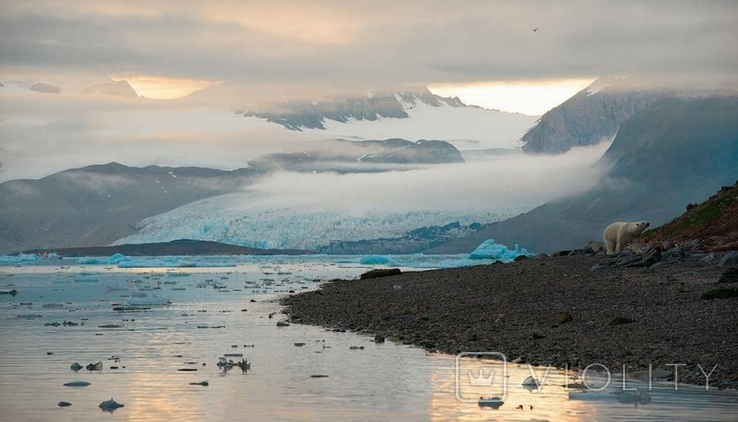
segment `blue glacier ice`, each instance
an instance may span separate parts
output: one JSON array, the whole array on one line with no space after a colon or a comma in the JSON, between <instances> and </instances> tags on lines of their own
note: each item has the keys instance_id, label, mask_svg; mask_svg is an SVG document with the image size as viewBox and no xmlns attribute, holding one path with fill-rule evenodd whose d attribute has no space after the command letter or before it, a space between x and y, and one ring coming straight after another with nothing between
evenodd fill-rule
<instances>
[{"instance_id":1,"label":"blue glacier ice","mask_svg":"<svg viewBox=\"0 0 738 422\"><path fill-rule=\"evenodd\" d=\"M467 257L472 260L490 260L511 261L520 256L531 256L534 255L523 248L521 249L517 243L513 250L508 249L506 245L495 243L494 239L488 239L481 244Z\"/></svg>"},{"instance_id":2,"label":"blue glacier ice","mask_svg":"<svg viewBox=\"0 0 738 422\"><path fill-rule=\"evenodd\" d=\"M77 260L77 264L84 265L118 265L122 263L129 262L132 260L131 258L119 253L117 253L109 257L82 257Z\"/></svg>"},{"instance_id":3,"label":"blue glacier ice","mask_svg":"<svg viewBox=\"0 0 738 422\"><path fill-rule=\"evenodd\" d=\"M136 223L137 233L117 240L111 244L167 242L180 239L206 240L262 249L270 248L315 250L334 241L358 241L372 239L385 239L401 237L420 227L439 226L457 222L464 226L474 223L485 224L505 220L529 209L526 208L507 208L495 210L420 210L407 212L370 210L359 212L341 209L324 211L317 205L304 206L259 192L245 192L207 198L140 221Z\"/></svg>"},{"instance_id":4,"label":"blue glacier ice","mask_svg":"<svg viewBox=\"0 0 738 422\"><path fill-rule=\"evenodd\" d=\"M38 260L38 256L34 254L25 254L21 253L18 255L0 255L0 263L7 263L11 264L20 263L26 262L26 263L30 262L34 262Z\"/></svg>"},{"instance_id":5,"label":"blue glacier ice","mask_svg":"<svg viewBox=\"0 0 738 422\"><path fill-rule=\"evenodd\" d=\"M363 265L386 265L390 262L390 258L388 256L376 255L372 255L370 256L364 257L360 259L359 263Z\"/></svg>"}]
</instances>

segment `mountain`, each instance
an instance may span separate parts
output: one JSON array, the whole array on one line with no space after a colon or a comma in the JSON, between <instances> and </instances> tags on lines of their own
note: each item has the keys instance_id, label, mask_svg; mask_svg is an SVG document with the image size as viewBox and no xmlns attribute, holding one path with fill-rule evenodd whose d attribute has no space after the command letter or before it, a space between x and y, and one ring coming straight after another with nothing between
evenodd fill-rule
<instances>
[{"instance_id":1,"label":"mountain","mask_svg":"<svg viewBox=\"0 0 738 422\"><path fill-rule=\"evenodd\" d=\"M375 121L380 118L409 118L405 110L421 103L436 107L444 105L452 107L467 107L457 98L443 98L431 93L424 85L411 90L400 92L383 92L371 93L364 97L354 97L334 98L322 101L285 101L275 106L270 110L247 110L243 115L264 118L271 122L279 124L291 130L301 130L305 128L325 129L324 122L328 119L344 123L351 119Z\"/></svg>"},{"instance_id":2,"label":"mountain","mask_svg":"<svg viewBox=\"0 0 738 422\"><path fill-rule=\"evenodd\" d=\"M61 87L45 83L38 82L32 85L29 89L36 92L43 93L48 93L57 94L61 92Z\"/></svg>"},{"instance_id":3,"label":"mountain","mask_svg":"<svg viewBox=\"0 0 738 422\"><path fill-rule=\"evenodd\" d=\"M660 89L646 88L644 83L633 78L600 78L589 86L558 106L545 113L536 124L522 138L523 150L530 153L563 153L574 147L592 145L612 140L622 124L633 116L647 109L659 98L667 96L667 92Z\"/></svg>"},{"instance_id":4,"label":"mountain","mask_svg":"<svg viewBox=\"0 0 738 422\"><path fill-rule=\"evenodd\" d=\"M382 141L327 141L300 143L303 148L309 145L311 149L265 155L249 162L250 168L228 171L191 167L174 168L153 166L142 168L129 167L115 163L91 166L65 171L37 180L14 180L0 184L0 254L26 249L45 249L72 246L77 247L105 245L137 233L140 222L204 199L238 192L260 177L279 170L312 172L325 171L346 173L353 172L397 170L413 165L463 162L459 151L450 144L440 141L424 141L412 142L400 139L390 139ZM229 204L222 204L198 214L197 221L189 221L186 235L167 240L202 237L188 231L202 227L218 227L212 218L223 219L222 212ZM256 245L267 247L264 242L252 241L244 235L243 246ZM412 227L405 226L405 232L422 225L408 220ZM171 231L149 236L157 238L175 233ZM310 246L284 249L312 249L316 244ZM288 243L272 241L281 248ZM237 220L244 215L236 214L233 218ZM392 230L391 235L403 234Z\"/></svg>"},{"instance_id":5,"label":"mountain","mask_svg":"<svg viewBox=\"0 0 738 422\"><path fill-rule=\"evenodd\" d=\"M427 164L458 163L464 161L459 151L450 144L443 141L428 141L424 140L413 142L401 139L389 139L380 141L358 141L336 140L310 142L300 146L309 148L295 151L267 154L247 163L254 169L267 171L285 169L293 171L337 171L341 172L354 171L377 171L395 169L395 165L410 164Z\"/></svg>"},{"instance_id":6,"label":"mountain","mask_svg":"<svg viewBox=\"0 0 738 422\"><path fill-rule=\"evenodd\" d=\"M138 98L138 95L126 80L121 80L116 82L110 81L110 82L93 85L86 88L81 92L84 94L99 94L110 95L128 98Z\"/></svg>"},{"instance_id":7,"label":"mountain","mask_svg":"<svg viewBox=\"0 0 738 422\"><path fill-rule=\"evenodd\" d=\"M398 138L414 141L428 139L447 141L460 150L476 150L493 148L519 151L521 138L539 117L487 109L466 105L457 98L444 98L431 93L425 86L394 92L374 92L364 96L340 97L317 101L285 101L269 106L261 105L257 107L241 106L240 113L247 119L265 120L277 124L311 139L335 139L368 140ZM241 99L240 104L249 104Z\"/></svg>"},{"instance_id":8,"label":"mountain","mask_svg":"<svg viewBox=\"0 0 738 422\"><path fill-rule=\"evenodd\" d=\"M721 186L734 182L738 176L738 96L715 95L701 98L670 97L658 100L648 109L634 116L623 124L611 146L597 164L610 169L606 178L600 186L583 194L563 200L548 203L508 220L485 227L475 234L426 251L430 253L448 253L469 252L483 241L492 238L499 243L518 244L536 252L550 252L556 250L578 248L592 240L600 240L603 228L614 221L633 221L648 220L653 227L666 223L683 212L685 204L703 201Z\"/></svg>"},{"instance_id":9,"label":"mountain","mask_svg":"<svg viewBox=\"0 0 738 422\"><path fill-rule=\"evenodd\" d=\"M226 171L198 168L173 168L153 166L142 168L127 167L116 163L112 163L64 171L38 180L15 180L0 184L0 254L26 249L74 246L93 246L104 245L134 232L133 225L143 218L162 213L200 199L229 192L233 192L250 182L254 172L249 169Z\"/></svg>"}]
</instances>

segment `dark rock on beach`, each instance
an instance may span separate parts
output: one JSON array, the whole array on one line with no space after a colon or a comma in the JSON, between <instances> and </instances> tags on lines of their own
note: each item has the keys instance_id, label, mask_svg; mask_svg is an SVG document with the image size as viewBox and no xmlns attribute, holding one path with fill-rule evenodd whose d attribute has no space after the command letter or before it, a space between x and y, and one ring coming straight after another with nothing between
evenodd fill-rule
<instances>
[{"instance_id":1,"label":"dark rock on beach","mask_svg":"<svg viewBox=\"0 0 738 422\"><path fill-rule=\"evenodd\" d=\"M374 269L360 275L360 279L371 279L375 278L393 276L402 274L400 268L392 268L390 269Z\"/></svg>"},{"instance_id":2,"label":"dark rock on beach","mask_svg":"<svg viewBox=\"0 0 738 422\"><path fill-rule=\"evenodd\" d=\"M738 326L738 298L728 295L719 300L702 300L700 295L713 288L725 269L718 267L720 254L709 264L688 251L680 255L668 249L659 254L676 257L671 265L655 264L647 268L612 265L604 265L596 272L589 270L604 258L591 254L577 254L494 265L405 273L391 277L325 283L320 290L292 295L283 299L287 312L301 315L300 323L347 329L374 336L376 342L385 337L429 350L451 354L474 351L491 351L504 353L510 361L575 368L597 363L607 366L613 373L621 372L624 364L629 373L649 368L674 369L667 364L687 363L690 368L679 372L679 382L704 385L705 379L697 368L718 365L710 377L710 387L738 388L738 331L725 328ZM639 262L654 255L630 255ZM616 262L627 257L609 258Z\"/></svg>"},{"instance_id":3,"label":"dark rock on beach","mask_svg":"<svg viewBox=\"0 0 738 422\"><path fill-rule=\"evenodd\" d=\"M727 270L723 272L723 273L718 281L718 283L738 283L738 268L731 268Z\"/></svg>"}]
</instances>

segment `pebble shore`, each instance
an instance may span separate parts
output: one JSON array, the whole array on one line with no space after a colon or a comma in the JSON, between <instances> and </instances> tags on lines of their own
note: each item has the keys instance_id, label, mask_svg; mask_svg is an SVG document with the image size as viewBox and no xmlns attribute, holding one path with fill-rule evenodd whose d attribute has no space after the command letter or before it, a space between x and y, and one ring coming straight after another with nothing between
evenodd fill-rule
<instances>
[{"instance_id":1,"label":"pebble shore","mask_svg":"<svg viewBox=\"0 0 738 422\"><path fill-rule=\"evenodd\" d=\"M717 283L728 268L717 265L721 256L680 253L664 254L664 260L648 267L632 267L613 265L633 258L608 258L601 255L586 254L528 259L510 263L404 273L386 277L325 283L319 290L289 296L282 301L291 322L324 326L332 329L353 331L417 346L433 352L456 354L462 352L502 352L510 361L581 369L591 364L605 365L612 373L630 373L648 368L669 371L671 381L678 363L678 382L704 386L707 374L717 364L709 379L710 387L738 389L738 298L702 299L701 294L712 289L736 289L738 283Z\"/></svg>"}]
</instances>

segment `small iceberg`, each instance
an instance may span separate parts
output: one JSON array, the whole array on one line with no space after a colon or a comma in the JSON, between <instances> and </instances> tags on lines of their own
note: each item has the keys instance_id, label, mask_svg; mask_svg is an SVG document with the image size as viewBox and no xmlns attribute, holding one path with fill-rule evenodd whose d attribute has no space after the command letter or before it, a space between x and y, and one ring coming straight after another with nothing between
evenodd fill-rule
<instances>
[{"instance_id":1,"label":"small iceberg","mask_svg":"<svg viewBox=\"0 0 738 422\"><path fill-rule=\"evenodd\" d=\"M523 248L521 249L517 243L513 250L508 249L506 245L495 243L494 239L488 239L481 244L467 257L472 260L498 260L507 262L511 261L520 256L531 256L534 255Z\"/></svg>"},{"instance_id":2,"label":"small iceberg","mask_svg":"<svg viewBox=\"0 0 738 422\"><path fill-rule=\"evenodd\" d=\"M103 411L112 412L121 407L124 407L124 405L117 402L111 397L111 399L107 401L102 401L104 402L100 403L99 408L103 410Z\"/></svg>"},{"instance_id":3,"label":"small iceberg","mask_svg":"<svg viewBox=\"0 0 738 422\"><path fill-rule=\"evenodd\" d=\"M98 283L99 281L99 279L98 278L90 277L75 277L74 280L74 282L79 283Z\"/></svg>"},{"instance_id":4,"label":"small iceberg","mask_svg":"<svg viewBox=\"0 0 738 422\"><path fill-rule=\"evenodd\" d=\"M153 306L162 306L171 305L172 302L166 299L153 295L149 296L148 295L140 297L132 297L128 298L124 303L130 307Z\"/></svg>"},{"instance_id":5,"label":"small iceberg","mask_svg":"<svg viewBox=\"0 0 738 422\"><path fill-rule=\"evenodd\" d=\"M530 376L523 381L522 386L527 389L537 389L541 386L540 385L539 383L534 377Z\"/></svg>"},{"instance_id":6,"label":"small iceberg","mask_svg":"<svg viewBox=\"0 0 738 422\"><path fill-rule=\"evenodd\" d=\"M504 401L499 397L495 396L495 397L486 398L480 397L479 401L478 402L479 407L490 407L494 409L498 409L500 407L504 404Z\"/></svg>"},{"instance_id":7,"label":"small iceberg","mask_svg":"<svg viewBox=\"0 0 738 422\"><path fill-rule=\"evenodd\" d=\"M90 382L82 381L72 381L74 382L70 382L63 384L63 385L67 387L85 387L91 385L91 383Z\"/></svg>"},{"instance_id":8,"label":"small iceberg","mask_svg":"<svg viewBox=\"0 0 738 422\"><path fill-rule=\"evenodd\" d=\"M616 399L619 403L626 404L633 404L637 406L638 404L645 405L651 402L652 398L647 392L639 389L635 390L626 390L615 393Z\"/></svg>"}]
</instances>

